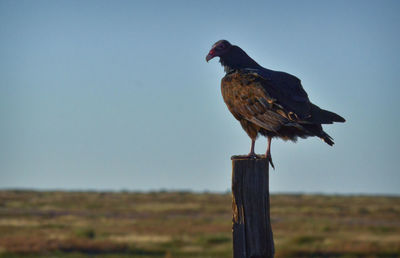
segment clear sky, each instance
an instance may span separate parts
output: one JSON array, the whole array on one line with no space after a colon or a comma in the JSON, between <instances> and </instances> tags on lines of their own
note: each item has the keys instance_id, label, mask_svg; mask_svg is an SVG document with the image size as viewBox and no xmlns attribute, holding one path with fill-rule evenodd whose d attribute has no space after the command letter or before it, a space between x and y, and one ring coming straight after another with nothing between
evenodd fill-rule
<instances>
[{"instance_id":1,"label":"clear sky","mask_svg":"<svg viewBox=\"0 0 400 258\"><path fill-rule=\"evenodd\" d=\"M400 1L390 1L145 1L2 1L0 6L0 188L127 190L187 189L197 191L225 191L230 188L231 168L230 155L248 153L251 141L227 109L220 94L220 81L225 72L216 59L206 64L205 57L212 44L221 39L226 39L242 48L260 64L270 69L286 71L300 78L311 100L321 107L338 113L347 119L346 123L325 126L325 130L336 140L333 148L316 138L300 139L296 144L273 139L272 150L276 170L271 172L270 189L274 192L369 193L400 194L399 144L400 120L397 100L400 93ZM258 139L255 151L265 153L266 139Z\"/></svg>"}]
</instances>

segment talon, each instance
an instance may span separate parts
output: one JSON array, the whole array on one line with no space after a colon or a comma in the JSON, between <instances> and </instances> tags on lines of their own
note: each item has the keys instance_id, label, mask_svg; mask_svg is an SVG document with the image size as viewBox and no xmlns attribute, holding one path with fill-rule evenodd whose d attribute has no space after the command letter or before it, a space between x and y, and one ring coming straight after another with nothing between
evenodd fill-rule
<instances>
[{"instance_id":1,"label":"talon","mask_svg":"<svg viewBox=\"0 0 400 258\"><path fill-rule=\"evenodd\" d=\"M266 156L266 157L268 161L270 165L271 163L272 168L275 170L274 164L273 163L272 158L269 152Z\"/></svg>"},{"instance_id":2,"label":"talon","mask_svg":"<svg viewBox=\"0 0 400 258\"><path fill-rule=\"evenodd\" d=\"M267 161L271 164L272 168L275 170L274 164L273 164L272 160L271 151L270 153L271 143L272 137L270 136L268 136L268 145L265 157L266 157Z\"/></svg>"}]
</instances>

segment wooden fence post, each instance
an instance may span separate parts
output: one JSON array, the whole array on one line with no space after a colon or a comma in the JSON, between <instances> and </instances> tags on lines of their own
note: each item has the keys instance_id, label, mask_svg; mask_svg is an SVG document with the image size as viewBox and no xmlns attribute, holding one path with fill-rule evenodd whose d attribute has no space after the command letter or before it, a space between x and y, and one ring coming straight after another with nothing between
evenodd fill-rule
<instances>
[{"instance_id":1,"label":"wooden fence post","mask_svg":"<svg viewBox=\"0 0 400 258\"><path fill-rule=\"evenodd\" d=\"M232 156L232 197L233 229L233 258L274 258L274 245L270 217L269 184L269 164L265 158L261 158L251 159L244 156Z\"/></svg>"}]
</instances>

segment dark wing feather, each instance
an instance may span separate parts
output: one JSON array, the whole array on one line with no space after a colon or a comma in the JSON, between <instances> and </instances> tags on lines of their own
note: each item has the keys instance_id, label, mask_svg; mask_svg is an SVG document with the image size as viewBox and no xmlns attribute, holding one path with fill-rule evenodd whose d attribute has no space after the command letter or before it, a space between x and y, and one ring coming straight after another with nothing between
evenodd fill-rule
<instances>
[{"instance_id":1,"label":"dark wing feather","mask_svg":"<svg viewBox=\"0 0 400 258\"><path fill-rule=\"evenodd\" d=\"M263 78L267 82L262 84L263 88L286 110L288 114L293 113L299 122L303 123L322 124L330 124L334 122L345 122L345 119L333 112L322 109L310 102L307 94L303 88L300 80L296 77L287 73L274 71L263 68L258 69L247 69L243 72L251 72Z\"/></svg>"},{"instance_id":2,"label":"dark wing feather","mask_svg":"<svg viewBox=\"0 0 400 258\"><path fill-rule=\"evenodd\" d=\"M293 134L305 135L315 135L323 137L320 125L335 122L344 122L344 119L335 113L321 109L315 105L308 101L308 97L302 101L294 101L295 96L306 97L298 87L298 95L290 94L287 87L284 91L274 85L275 81L268 79L256 72L246 69L227 74L222 80L221 87L223 98L229 109L238 121L246 120L259 127L282 136L287 135L281 131L284 127L297 132ZM318 128L311 127L318 124ZM314 132L316 129L319 133Z\"/></svg>"},{"instance_id":3,"label":"dark wing feather","mask_svg":"<svg viewBox=\"0 0 400 258\"><path fill-rule=\"evenodd\" d=\"M309 100L308 96L306 92L302 87L300 79L288 73L275 71L263 68L251 70L271 83L264 84L264 86L266 91L270 92L276 98L283 107L289 111L294 112L301 119L307 119L311 114L311 104Z\"/></svg>"}]
</instances>

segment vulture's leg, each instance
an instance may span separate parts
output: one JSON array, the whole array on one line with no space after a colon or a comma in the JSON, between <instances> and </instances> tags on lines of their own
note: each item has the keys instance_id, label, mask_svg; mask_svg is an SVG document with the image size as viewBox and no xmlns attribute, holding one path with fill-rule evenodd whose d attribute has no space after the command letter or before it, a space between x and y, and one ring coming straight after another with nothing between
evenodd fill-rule
<instances>
[{"instance_id":1,"label":"vulture's leg","mask_svg":"<svg viewBox=\"0 0 400 258\"><path fill-rule=\"evenodd\" d=\"M249 152L248 157L255 158L256 158L256 155L254 150L255 144L255 139L252 139L250 153Z\"/></svg>"},{"instance_id":2,"label":"vulture's leg","mask_svg":"<svg viewBox=\"0 0 400 258\"><path fill-rule=\"evenodd\" d=\"M271 165L273 169L275 169L274 166L273 161L272 163L271 149L270 151L271 147L271 143L272 137L270 136L268 136L268 145L266 153L266 158Z\"/></svg>"}]
</instances>

